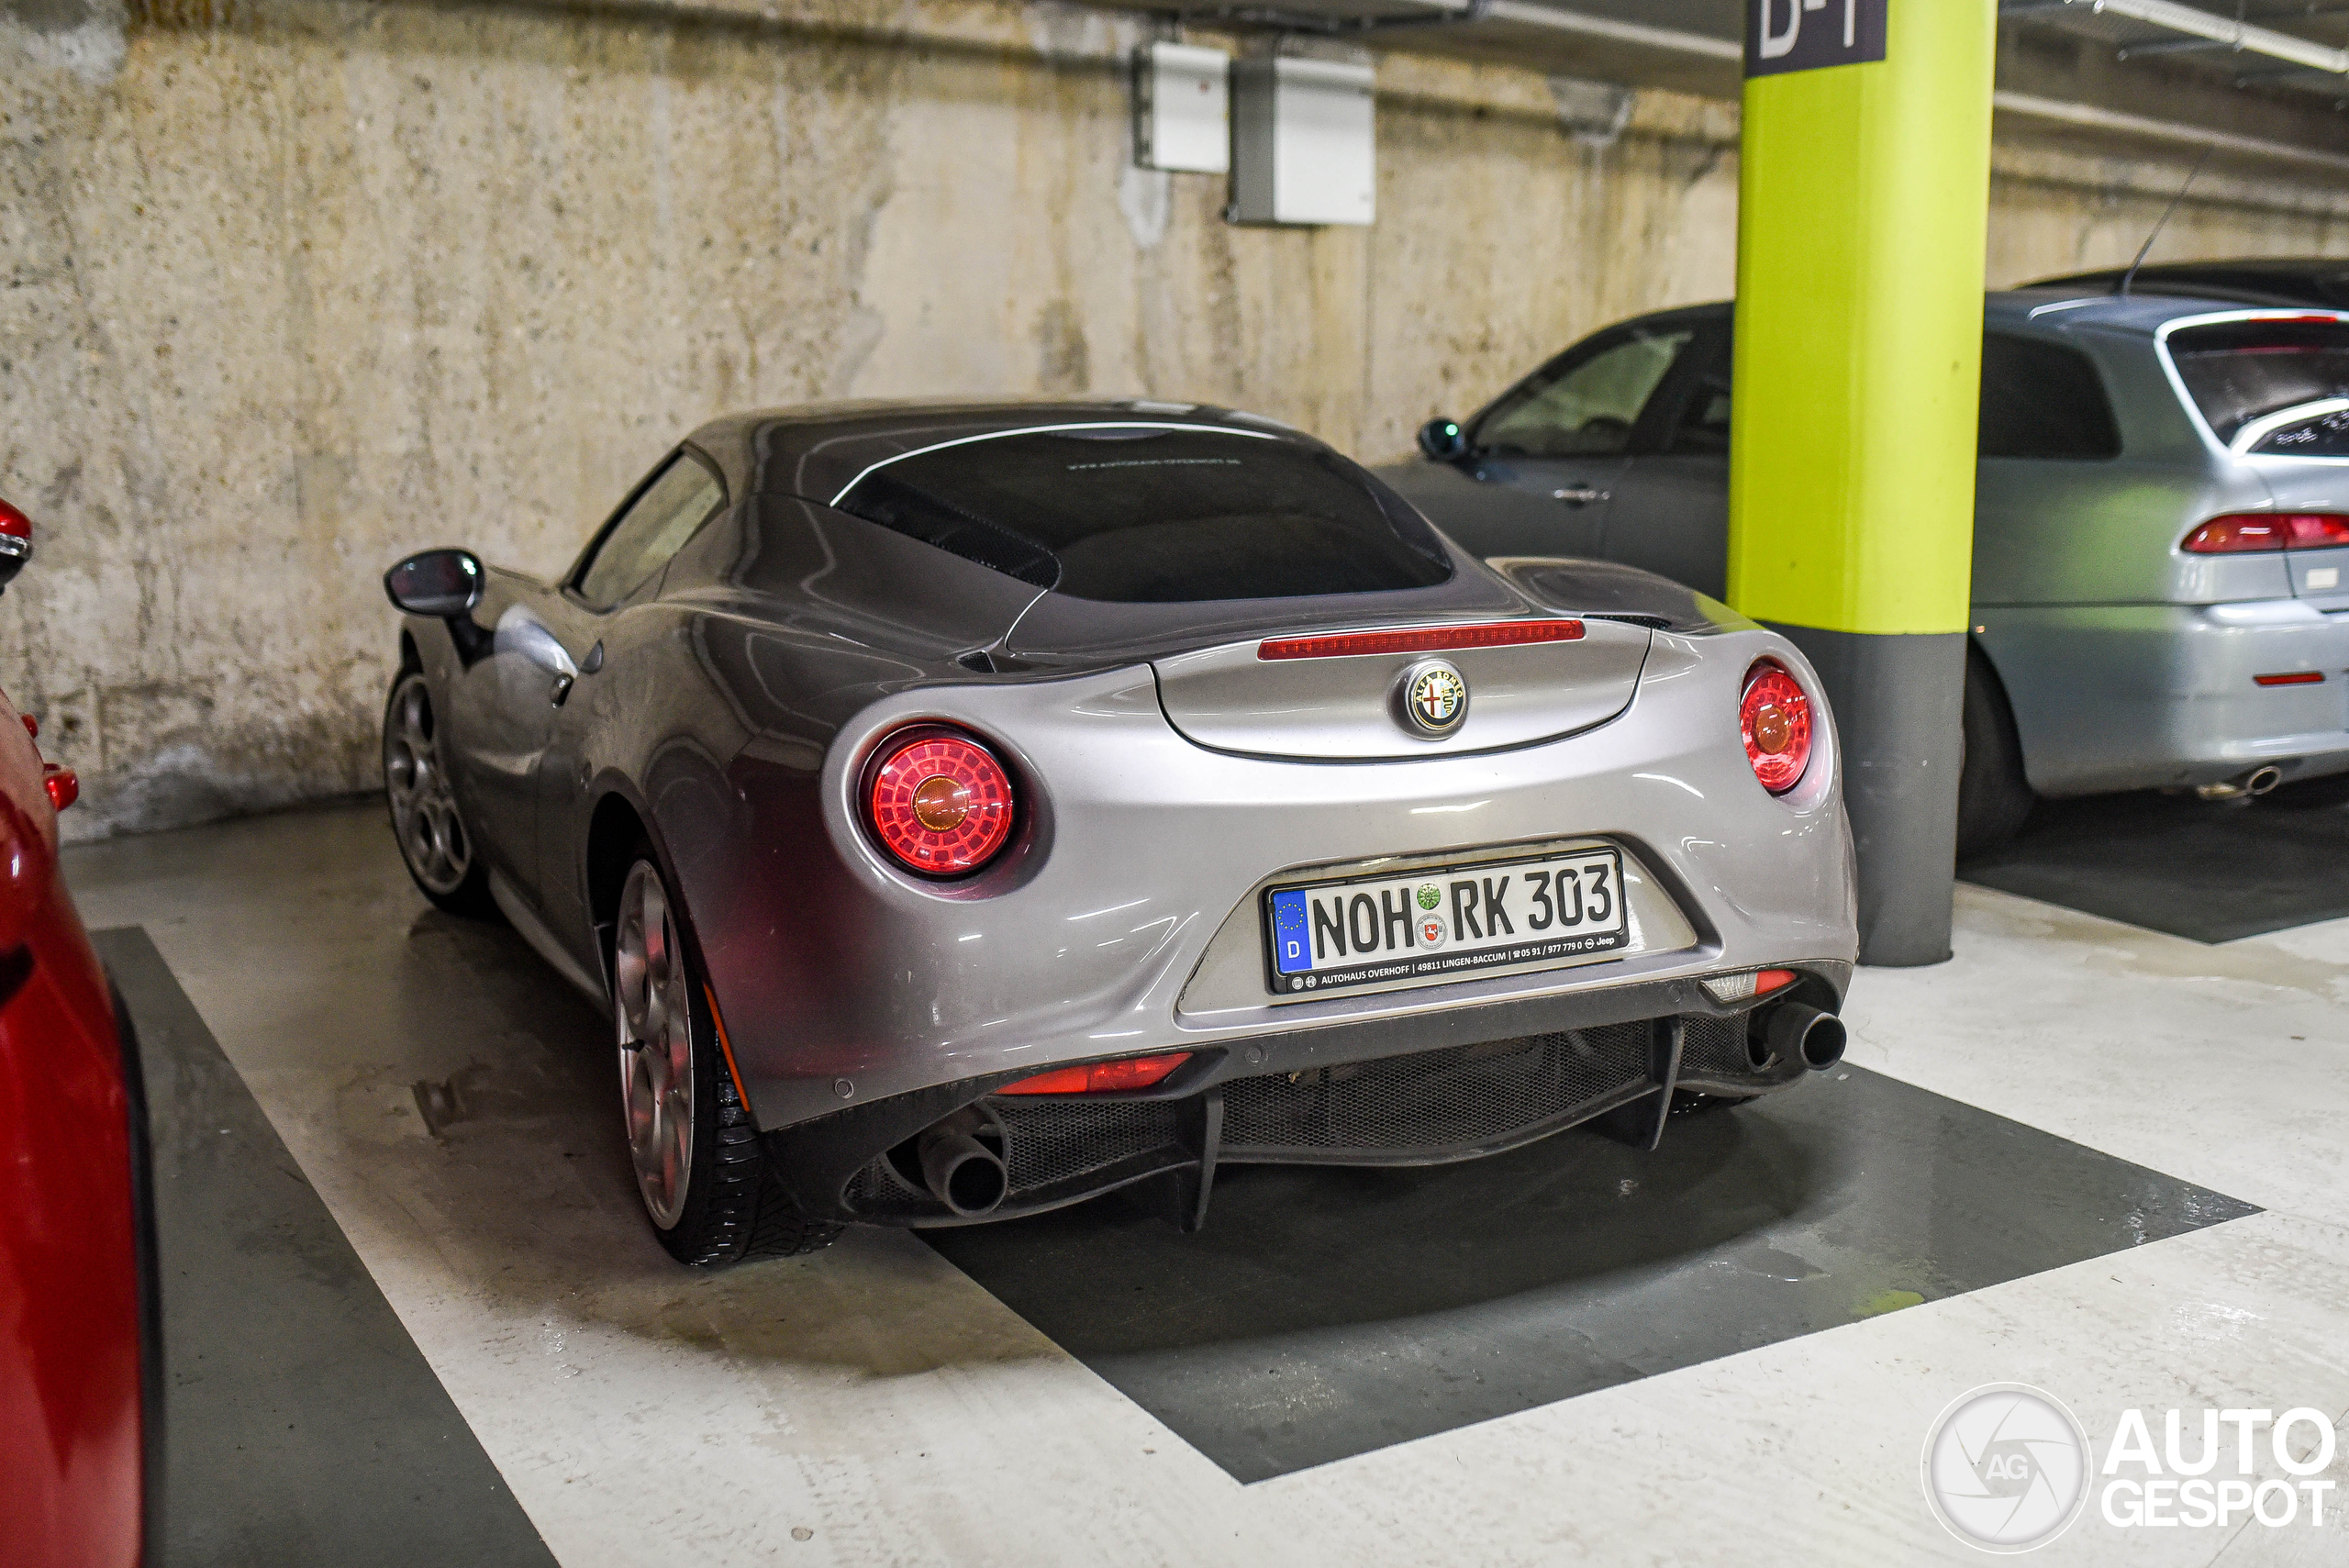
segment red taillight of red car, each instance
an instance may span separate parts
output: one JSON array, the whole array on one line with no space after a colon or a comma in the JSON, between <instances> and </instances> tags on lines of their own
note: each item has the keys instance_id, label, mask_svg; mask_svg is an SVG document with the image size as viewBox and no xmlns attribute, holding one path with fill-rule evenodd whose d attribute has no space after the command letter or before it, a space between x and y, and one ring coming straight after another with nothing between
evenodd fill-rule
<instances>
[{"instance_id":1,"label":"red taillight of red car","mask_svg":"<svg viewBox=\"0 0 2349 1568\"><path fill-rule=\"evenodd\" d=\"M2201 554L2263 552L2293 550L2349 547L2349 515L2324 513L2241 513L2220 516L2201 524L2188 534L2179 546L2185 552Z\"/></svg>"},{"instance_id":2,"label":"red taillight of red car","mask_svg":"<svg viewBox=\"0 0 2349 1568\"><path fill-rule=\"evenodd\" d=\"M29 518L20 510L5 500L0 500L0 535L22 541L28 541L31 539L32 528Z\"/></svg>"},{"instance_id":3,"label":"red taillight of red car","mask_svg":"<svg viewBox=\"0 0 2349 1568\"><path fill-rule=\"evenodd\" d=\"M1057 1095L1134 1091L1157 1085L1190 1059L1190 1052L1177 1052L1062 1068L1018 1082L994 1092L1002 1095Z\"/></svg>"},{"instance_id":4,"label":"red taillight of red car","mask_svg":"<svg viewBox=\"0 0 2349 1568\"><path fill-rule=\"evenodd\" d=\"M1750 671L1741 701L1739 716L1743 747L1758 781L1772 794L1782 794L1795 786L1806 773L1812 748L1813 725L1809 700L1789 672L1765 661Z\"/></svg>"},{"instance_id":5,"label":"red taillight of red car","mask_svg":"<svg viewBox=\"0 0 2349 1568\"><path fill-rule=\"evenodd\" d=\"M44 789L55 810L61 811L74 804L78 798L78 778L73 771L53 763L45 765L43 779Z\"/></svg>"},{"instance_id":6,"label":"red taillight of red car","mask_svg":"<svg viewBox=\"0 0 2349 1568\"><path fill-rule=\"evenodd\" d=\"M1002 849L1013 828L1016 804L1009 776L992 753L974 738L944 729L929 728L885 742L870 772L865 803L870 827L882 845L906 867L927 875L955 876L977 870Z\"/></svg>"}]
</instances>

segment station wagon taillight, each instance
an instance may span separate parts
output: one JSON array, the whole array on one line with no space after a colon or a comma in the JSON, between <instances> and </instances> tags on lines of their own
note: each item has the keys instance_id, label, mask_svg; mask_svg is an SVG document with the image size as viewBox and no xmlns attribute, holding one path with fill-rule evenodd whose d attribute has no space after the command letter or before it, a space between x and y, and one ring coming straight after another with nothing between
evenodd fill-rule
<instances>
[{"instance_id":1,"label":"station wagon taillight","mask_svg":"<svg viewBox=\"0 0 2349 1568\"><path fill-rule=\"evenodd\" d=\"M884 848L908 869L930 876L957 876L977 870L1000 851L1011 834L1016 806L1010 778L993 753L974 737L941 726L928 726L885 741L868 768L864 804L870 828Z\"/></svg>"},{"instance_id":2,"label":"station wagon taillight","mask_svg":"<svg viewBox=\"0 0 2349 1568\"><path fill-rule=\"evenodd\" d=\"M2179 547L2188 553L2208 554L2258 552L2349 546L2349 515L2331 513L2253 513L2226 514L2200 524L2186 537Z\"/></svg>"},{"instance_id":3,"label":"station wagon taillight","mask_svg":"<svg viewBox=\"0 0 2349 1568\"><path fill-rule=\"evenodd\" d=\"M1758 781L1773 795L1785 794L1798 783L1806 772L1812 748L1813 726L1809 700L1795 678L1780 665L1765 661L1756 663L1749 673L1739 707L1740 728L1745 751Z\"/></svg>"}]
</instances>

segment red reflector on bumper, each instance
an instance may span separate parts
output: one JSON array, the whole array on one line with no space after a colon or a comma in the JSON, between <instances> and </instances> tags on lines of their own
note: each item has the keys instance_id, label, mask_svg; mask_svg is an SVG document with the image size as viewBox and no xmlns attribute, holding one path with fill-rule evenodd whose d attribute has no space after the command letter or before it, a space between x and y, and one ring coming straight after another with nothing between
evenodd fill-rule
<instances>
[{"instance_id":1,"label":"red reflector on bumper","mask_svg":"<svg viewBox=\"0 0 2349 1568\"><path fill-rule=\"evenodd\" d=\"M1062 1068L1023 1080L994 1091L1001 1095L1054 1095L1131 1091L1155 1086L1190 1058L1190 1052L1177 1052Z\"/></svg>"},{"instance_id":2,"label":"red reflector on bumper","mask_svg":"<svg viewBox=\"0 0 2349 1568\"><path fill-rule=\"evenodd\" d=\"M1259 661L1345 657L1378 654L1432 652L1576 640L1585 637L1585 625L1580 619L1519 621L1271 639L1260 643Z\"/></svg>"},{"instance_id":3,"label":"red reflector on bumper","mask_svg":"<svg viewBox=\"0 0 2349 1568\"><path fill-rule=\"evenodd\" d=\"M2326 679L2322 673L2312 671L2256 674L2254 678L2256 684L2263 687L2287 686L2321 684Z\"/></svg>"},{"instance_id":4,"label":"red reflector on bumper","mask_svg":"<svg viewBox=\"0 0 2349 1568\"><path fill-rule=\"evenodd\" d=\"M1783 969L1769 969L1758 972L1755 977L1754 995L1760 997L1791 984L1798 978L1793 971Z\"/></svg>"}]
</instances>

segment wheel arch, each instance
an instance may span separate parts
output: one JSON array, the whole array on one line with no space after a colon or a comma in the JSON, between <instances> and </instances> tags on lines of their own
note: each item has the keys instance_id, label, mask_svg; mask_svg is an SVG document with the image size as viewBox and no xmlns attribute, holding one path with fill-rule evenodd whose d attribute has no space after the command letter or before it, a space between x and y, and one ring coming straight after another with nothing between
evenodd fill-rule
<instances>
[{"instance_id":1,"label":"wheel arch","mask_svg":"<svg viewBox=\"0 0 2349 1568\"><path fill-rule=\"evenodd\" d=\"M591 816L586 845L586 884L590 917L599 935L599 946L608 947L607 933L617 913L618 900L634 851L640 844L651 846L657 861L663 860L647 818L627 795L616 790L605 794L597 802Z\"/></svg>"},{"instance_id":2,"label":"wheel arch","mask_svg":"<svg viewBox=\"0 0 2349 1568\"><path fill-rule=\"evenodd\" d=\"M2023 733L2002 673L1981 640L1969 635L1963 711L1958 789L1957 852L1961 859L1990 852L2010 840L2025 823L2036 803Z\"/></svg>"},{"instance_id":3,"label":"wheel arch","mask_svg":"<svg viewBox=\"0 0 2349 1568\"><path fill-rule=\"evenodd\" d=\"M1988 678L1987 691L1996 701L2015 744L2017 754L2028 779L2031 753L2021 722L2010 695L2006 676L1994 654L1982 637L1969 630L1966 642L1970 662L1976 657Z\"/></svg>"},{"instance_id":4,"label":"wheel arch","mask_svg":"<svg viewBox=\"0 0 2349 1568\"><path fill-rule=\"evenodd\" d=\"M608 989L613 940L620 897L629 869L640 849L650 855L678 905L683 936L710 984L717 985L695 915L693 892L684 868L663 833L657 815L640 795L635 780L617 770L607 770L593 787L598 792L581 847L587 915L600 976Z\"/></svg>"}]
</instances>

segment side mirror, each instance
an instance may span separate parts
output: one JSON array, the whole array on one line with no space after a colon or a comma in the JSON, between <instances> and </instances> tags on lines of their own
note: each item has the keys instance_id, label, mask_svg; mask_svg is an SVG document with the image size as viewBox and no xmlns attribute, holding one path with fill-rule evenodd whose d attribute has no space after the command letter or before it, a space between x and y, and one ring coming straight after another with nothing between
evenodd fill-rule
<instances>
[{"instance_id":1,"label":"side mirror","mask_svg":"<svg viewBox=\"0 0 2349 1568\"><path fill-rule=\"evenodd\" d=\"M450 620L466 616L480 601L484 589L483 567L478 558L465 550L443 548L418 552L401 561L384 574L384 583L387 595L395 607L408 614Z\"/></svg>"},{"instance_id":2,"label":"side mirror","mask_svg":"<svg viewBox=\"0 0 2349 1568\"><path fill-rule=\"evenodd\" d=\"M4 500L0 500L0 592L12 582L30 558L32 552L31 524L26 515Z\"/></svg>"},{"instance_id":3,"label":"side mirror","mask_svg":"<svg viewBox=\"0 0 2349 1568\"><path fill-rule=\"evenodd\" d=\"M1467 443L1464 432L1457 423L1446 417L1439 417L1430 421L1419 428L1417 439L1421 451L1431 461L1447 461L1462 454L1466 449Z\"/></svg>"}]
</instances>

